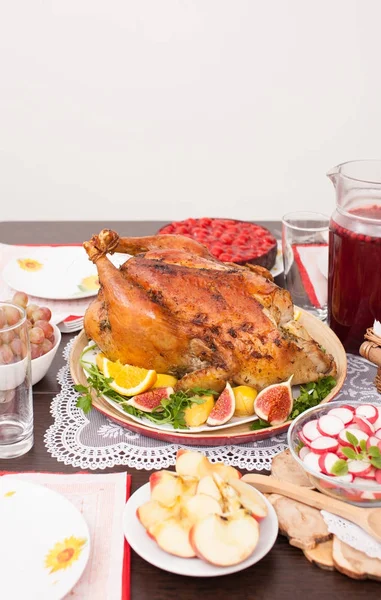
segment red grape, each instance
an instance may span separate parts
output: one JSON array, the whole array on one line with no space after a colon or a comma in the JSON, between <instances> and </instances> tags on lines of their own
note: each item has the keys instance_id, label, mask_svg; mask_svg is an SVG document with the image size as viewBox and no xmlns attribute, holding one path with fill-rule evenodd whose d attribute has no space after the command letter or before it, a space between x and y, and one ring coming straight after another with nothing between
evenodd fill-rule
<instances>
[{"instance_id":1,"label":"red grape","mask_svg":"<svg viewBox=\"0 0 381 600\"><path fill-rule=\"evenodd\" d=\"M32 313L32 317L31 317L33 322L36 323L36 321L42 320L49 321L51 317L51 312L49 308L45 307L41 307Z\"/></svg>"},{"instance_id":2,"label":"red grape","mask_svg":"<svg viewBox=\"0 0 381 600\"><path fill-rule=\"evenodd\" d=\"M9 344L16 336L14 330L10 330L8 331L4 331L1 333L0 334L0 340L5 344Z\"/></svg>"},{"instance_id":3,"label":"red grape","mask_svg":"<svg viewBox=\"0 0 381 600\"><path fill-rule=\"evenodd\" d=\"M31 320L32 314L40 308L35 304L29 304L26 309L27 317L30 321Z\"/></svg>"},{"instance_id":4,"label":"red grape","mask_svg":"<svg viewBox=\"0 0 381 600\"><path fill-rule=\"evenodd\" d=\"M51 342L47 339L46 339L42 342L41 346L42 352L43 355L50 351L53 347L53 343Z\"/></svg>"},{"instance_id":5,"label":"red grape","mask_svg":"<svg viewBox=\"0 0 381 600\"><path fill-rule=\"evenodd\" d=\"M42 350L41 345L37 345L37 344L32 343L30 344L31 354L31 358L34 359L39 358L41 355L42 357Z\"/></svg>"},{"instance_id":6,"label":"red grape","mask_svg":"<svg viewBox=\"0 0 381 600\"><path fill-rule=\"evenodd\" d=\"M16 357L23 358L26 356L26 347L25 343L20 340L19 338L14 338L10 344L10 347L13 353Z\"/></svg>"},{"instance_id":7,"label":"red grape","mask_svg":"<svg viewBox=\"0 0 381 600\"><path fill-rule=\"evenodd\" d=\"M18 309L14 307L10 306L5 306L4 309L3 308L7 321L8 325L11 326L16 325L21 319L21 315Z\"/></svg>"},{"instance_id":8,"label":"red grape","mask_svg":"<svg viewBox=\"0 0 381 600\"><path fill-rule=\"evenodd\" d=\"M14 361L13 360L14 356L12 351L8 345L5 344L0 347L0 364L9 364Z\"/></svg>"},{"instance_id":9,"label":"red grape","mask_svg":"<svg viewBox=\"0 0 381 600\"><path fill-rule=\"evenodd\" d=\"M26 309L28 302L28 296L23 292L16 292L13 297L12 300L13 303L25 309Z\"/></svg>"},{"instance_id":10,"label":"red grape","mask_svg":"<svg viewBox=\"0 0 381 600\"><path fill-rule=\"evenodd\" d=\"M54 330L51 324L44 320L37 320L39 321L35 321L34 326L42 329L46 338L48 339L49 338L54 334Z\"/></svg>"},{"instance_id":11,"label":"red grape","mask_svg":"<svg viewBox=\"0 0 381 600\"><path fill-rule=\"evenodd\" d=\"M41 328L37 327L34 326L29 332L29 338L31 343L36 344L41 344L45 338L44 332Z\"/></svg>"}]
</instances>

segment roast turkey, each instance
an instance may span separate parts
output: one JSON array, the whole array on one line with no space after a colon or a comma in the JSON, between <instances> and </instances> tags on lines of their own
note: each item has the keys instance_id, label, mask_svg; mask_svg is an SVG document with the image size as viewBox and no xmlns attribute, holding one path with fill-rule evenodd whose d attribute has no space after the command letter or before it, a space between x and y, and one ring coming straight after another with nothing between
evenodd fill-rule
<instances>
[{"instance_id":1,"label":"roast turkey","mask_svg":"<svg viewBox=\"0 0 381 600\"><path fill-rule=\"evenodd\" d=\"M174 375L179 378L178 389L185 389L198 386L221 390L227 381L239 385L247 384L259 390L273 383L284 381L292 375L294 384L316 381L323 376L336 374L335 362L294 318L294 308L289 292L275 285L269 272L261 267L244 267L223 263L212 257L206 248L194 240L181 236L173 235L121 238L113 231L106 229L83 244L89 257L97 266L100 285L98 296L90 305L85 316L84 325L88 337L95 341L104 354L110 359ZM116 252L132 255L119 269L112 264L107 255Z\"/></svg>"}]
</instances>

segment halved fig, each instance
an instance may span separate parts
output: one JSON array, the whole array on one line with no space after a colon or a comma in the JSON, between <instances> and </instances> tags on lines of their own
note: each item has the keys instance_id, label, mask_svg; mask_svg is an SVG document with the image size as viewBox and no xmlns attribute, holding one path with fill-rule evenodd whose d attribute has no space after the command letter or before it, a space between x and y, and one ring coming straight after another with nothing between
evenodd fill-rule
<instances>
[{"instance_id":1,"label":"halved fig","mask_svg":"<svg viewBox=\"0 0 381 600\"><path fill-rule=\"evenodd\" d=\"M292 375L287 382L284 382L280 384L274 384L267 387L259 393L254 402L254 409L258 417L266 421L273 426L280 425L286 421L292 410L293 404L293 400L291 387Z\"/></svg>"},{"instance_id":2,"label":"halved fig","mask_svg":"<svg viewBox=\"0 0 381 600\"><path fill-rule=\"evenodd\" d=\"M235 396L233 391L228 381L225 388L218 398L213 409L210 414L206 422L208 425L213 426L222 425L229 421L232 417L234 413L235 409Z\"/></svg>"},{"instance_id":3,"label":"halved fig","mask_svg":"<svg viewBox=\"0 0 381 600\"><path fill-rule=\"evenodd\" d=\"M170 395L174 393L174 389L171 387L165 387L159 388L152 389L144 393L137 395L133 397L128 400L127 404L136 408L142 411L151 413L160 406L162 400L170 397Z\"/></svg>"}]
</instances>

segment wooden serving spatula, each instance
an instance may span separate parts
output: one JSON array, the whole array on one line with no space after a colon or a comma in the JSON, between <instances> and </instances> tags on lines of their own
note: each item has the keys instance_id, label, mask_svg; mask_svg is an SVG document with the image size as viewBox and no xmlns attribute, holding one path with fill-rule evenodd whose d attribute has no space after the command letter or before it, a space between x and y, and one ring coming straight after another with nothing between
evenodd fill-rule
<instances>
[{"instance_id":1,"label":"wooden serving spatula","mask_svg":"<svg viewBox=\"0 0 381 600\"><path fill-rule=\"evenodd\" d=\"M319 509L323 509L349 520L361 527L378 541L381 542L381 508L363 508L354 506L318 492L283 481L277 479L271 476L252 474L243 476L242 481L254 486L258 490L265 493L274 493L282 495L313 507Z\"/></svg>"}]
</instances>

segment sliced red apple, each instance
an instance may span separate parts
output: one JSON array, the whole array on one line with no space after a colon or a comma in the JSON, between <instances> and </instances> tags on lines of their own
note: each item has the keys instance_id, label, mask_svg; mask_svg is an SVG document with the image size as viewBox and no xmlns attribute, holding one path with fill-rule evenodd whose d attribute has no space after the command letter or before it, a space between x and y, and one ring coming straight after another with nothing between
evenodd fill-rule
<instances>
[{"instance_id":1,"label":"sliced red apple","mask_svg":"<svg viewBox=\"0 0 381 600\"><path fill-rule=\"evenodd\" d=\"M205 494L210 496L218 501L220 501L222 497L221 493L215 481L211 475L207 475L199 480L197 488L197 494Z\"/></svg>"},{"instance_id":2,"label":"sliced red apple","mask_svg":"<svg viewBox=\"0 0 381 600\"><path fill-rule=\"evenodd\" d=\"M259 538L259 527L257 521L251 517L244 511L241 511L232 517L223 517L216 515L212 515L195 524L191 529L189 537L190 543L196 555L200 558L216 566L229 566L237 564L243 561L251 555L257 545Z\"/></svg>"},{"instance_id":3,"label":"sliced red apple","mask_svg":"<svg viewBox=\"0 0 381 600\"><path fill-rule=\"evenodd\" d=\"M195 478L199 479L209 473L210 464L206 456L198 452L182 449L177 451L176 462L176 466L175 466L177 474L182 476Z\"/></svg>"},{"instance_id":4,"label":"sliced red apple","mask_svg":"<svg viewBox=\"0 0 381 600\"><path fill-rule=\"evenodd\" d=\"M197 494L189 499L182 505L181 512L182 517L188 520L192 525L197 522L212 514L216 514L221 515L222 513L221 507L218 501L214 498L205 494Z\"/></svg>"},{"instance_id":5,"label":"sliced red apple","mask_svg":"<svg viewBox=\"0 0 381 600\"><path fill-rule=\"evenodd\" d=\"M268 513L268 509L266 504L261 496L254 487L240 480L234 479L228 480L228 485L237 493L240 504L248 511L249 511L254 518L259 521L266 517Z\"/></svg>"},{"instance_id":6,"label":"sliced red apple","mask_svg":"<svg viewBox=\"0 0 381 600\"><path fill-rule=\"evenodd\" d=\"M163 506L156 501L150 500L144 504L139 507L136 512L137 517L143 526L147 529L158 523L176 515L179 511L179 506L170 508Z\"/></svg>"},{"instance_id":7,"label":"sliced red apple","mask_svg":"<svg viewBox=\"0 0 381 600\"><path fill-rule=\"evenodd\" d=\"M161 549L173 555L185 558L192 558L196 555L189 541L189 534L191 527L191 523L184 519L182 520L174 517L163 521L154 525L148 529L150 536L154 539Z\"/></svg>"},{"instance_id":8,"label":"sliced red apple","mask_svg":"<svg viewBox=\"0 0 381 600\"><path fill-rule=\"evenodd\" d=\"M165 507L171 507L175 505L178 500L182 495L184 491L184 486L181 478L171 471L162 470L162 471L155 472L149 477L151 494L151 500L155 500Z\"/></svg>"},{"instance_id":9,"label":"sliced red apple","mask_svg":"<svg viewBox=\"0 0 381 600\"><path fill-rule=\"evenodd\" d=\"M226 481L232 479L239 479L243 476L238 470L231 466L227 465L223 463L209 463L212 472L218 474Z\"/></svg>"}]
</instances>

